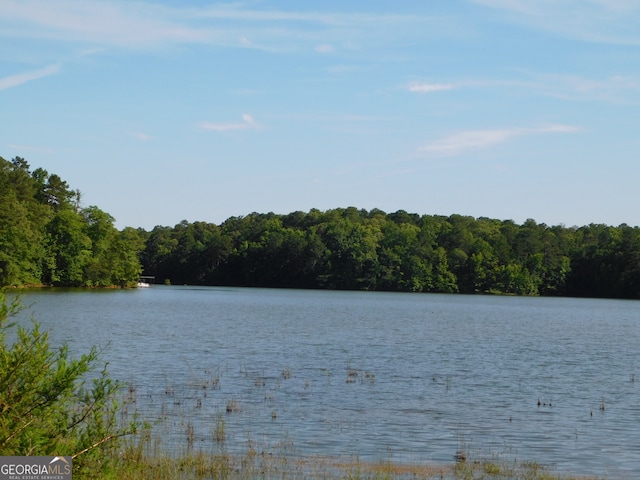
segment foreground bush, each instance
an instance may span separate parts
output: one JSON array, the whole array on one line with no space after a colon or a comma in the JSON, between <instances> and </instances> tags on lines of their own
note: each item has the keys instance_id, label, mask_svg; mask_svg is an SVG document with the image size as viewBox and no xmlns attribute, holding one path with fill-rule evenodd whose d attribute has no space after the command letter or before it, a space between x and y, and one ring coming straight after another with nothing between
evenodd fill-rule
<instances>
[{"instance_id":1,"label":"foreground bush","mask_svg":"<svg viewBox=\"0 0 640 480\"><path fill-rule=\"evenodd\" d=\"M0 292L0 456L50 455L72 456L74 460L74 474L79 473L84 478L98 476L108 468L107 459L112 457L121 437L135 431L135 423L123 426L119 422L117 396L121 385L110 378L105 368L96 373L99 366L99 356L96 348L78 358L71 358L67 344L56 349L50 346L48 336L34 320L30 330L8 322L21 309L19 300L8 301L4 293ZM15 335L15 340L9 344L7 337L8 332ZM94 376L90 382L86 376Z\"/></svg>"}]
</instances>

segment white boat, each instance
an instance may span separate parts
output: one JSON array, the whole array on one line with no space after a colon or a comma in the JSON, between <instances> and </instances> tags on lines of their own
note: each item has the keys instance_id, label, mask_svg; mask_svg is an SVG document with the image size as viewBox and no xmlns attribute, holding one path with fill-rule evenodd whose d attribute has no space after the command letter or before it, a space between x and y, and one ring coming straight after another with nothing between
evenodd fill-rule
<instances>
[{"instance_id":1,"label":"white boat","mask_svg":"<svg viewBox=\"0 0 640 480\"><path fill-rule=\"evenodd\" d=\"M138 289L139 288L147 288L151 287L152 282L156 279L152 276L140 276L139 281L137 284Z\"/></svg>"}]
</instances>

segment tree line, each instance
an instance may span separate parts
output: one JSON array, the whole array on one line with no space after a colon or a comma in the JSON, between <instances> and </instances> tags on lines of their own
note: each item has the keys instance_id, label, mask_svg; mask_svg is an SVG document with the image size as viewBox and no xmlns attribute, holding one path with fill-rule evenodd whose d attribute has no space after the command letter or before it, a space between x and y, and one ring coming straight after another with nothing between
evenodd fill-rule
<instances>
[{"instance_id":1,"label":"tree line","mask_svg":"<svg viewBox=\"0 0 640 480\"><path fill-rule=\"evenodd\" d=\"M460 293L494 293L528 295L640 298L640 229L623 224L616 227L596 223L581 227L549 226L530 219L521 224L483 217L423 215L401 211L389 213L376 209L338 208L325 211L293 212L288 214L258 213L230 218L220 224L184 221L174 226L158 226L150 231L135 228L115 229L113 217L94 206L82 208L81 195L58 176L40 168L31 171L27 162L19 156L8 162L0 157L0 285L42 285L99 287L136 285L141 273L157 277L155 281L179 284Z\"/></svg>"},{"instance_id":2,"label":"tree line","mask_svg":"<svg viewBox=\"0 0 640 480\"><path fill-rule=\"evenodd\" d=\"M145 273L179 284L223 285L242 286L459 293L494 293L528 295L640 298L640 229L623 224L617 227L595 224L581 227L547 226L530 219L519 225L512 221L456 215L420 215L403 211L388 213L375 209L369 211L350 207L325 211L293 212L285 215L252 213L246 216L230 218L220 225L202 222L183 222L173 227L157 227L146 233L146 246L141 257Z\"/></svg>"},{"instance_id":3,"label":"tree line","mask_svg":"<svg viewBox=\"0 0 640 480\"><path fill-rule=\"evenodd\" d=\"M139 256L144 247L144 240L139 231L129 227L119 231L114 225L114 218L95 206L81 207L81 193L77 190L72 190L65 180L39 167L32 171L24 158L16 157L9 162L0 156L0 286L20 285L82 286L87 287L133 286L137 283L141 270Z\"/></svg>"}]
</instances>

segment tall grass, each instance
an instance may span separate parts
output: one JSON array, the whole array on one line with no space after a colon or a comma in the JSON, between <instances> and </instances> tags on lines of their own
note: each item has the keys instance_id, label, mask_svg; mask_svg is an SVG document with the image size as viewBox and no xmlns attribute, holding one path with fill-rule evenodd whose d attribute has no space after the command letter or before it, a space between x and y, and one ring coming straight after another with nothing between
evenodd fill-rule
<instances>
[{"instance_id":1,"label":"tall grass","mask_svg":"<svg viewBox=\"0 0 640 480\"><path fill-rule=\"evenodd\" d=\"M376 462L361 461L358 457L299 456L289 450L286 444L272 449L262 449L256 442L249 442L245 451L241 453L226 453L223 448L214 448L210 451L190 451L176 455L165 454L158 448L158 444L148 428L135 439L129 440L124 448L110 464L112 469L99 477L109 480L234 480L275 479L301 480L306 479L383 480L435 479L446 480L592 480L596 477L577 477L555 474L543 466L533 462L521 463L467 457L447 465L397 463L387 460ZM88 476L79 477L73 478L92 478Z\"/></svg>"}]
</instances>

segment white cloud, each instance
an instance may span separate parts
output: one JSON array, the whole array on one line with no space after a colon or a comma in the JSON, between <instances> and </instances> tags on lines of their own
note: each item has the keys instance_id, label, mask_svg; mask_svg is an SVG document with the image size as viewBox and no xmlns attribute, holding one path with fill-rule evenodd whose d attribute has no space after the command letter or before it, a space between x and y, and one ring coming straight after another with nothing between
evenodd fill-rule
<instances>
[{"instance_id":1,"label":"white cloud","mask_svg":"<svg viewBox=\"0 0 640 480\"><path fill-rule=\"evenodd\" d=\"M415 82L408 85L407 88L408 91L416 93L428 93L440 91L444 91L451 90L454 88L452 84L433 83Z\"/></svg>"},{"instance_id":2,"label":"white cloud","mask_svg":"<svg viewBox=\"0 0 640 480\"><path fill-rule=\"evenodd\" d=\"M237 130L254 129L259 128L259 126L255 121L253 117L249 114L242 114L242 122L220 123L202 122L199 126L201 129L222 132Z\"/></svg>"},{"instance_id":3,"label":"white cloud","mask_svg":"<svg viewBox=\"0 0 640 480\"><path fill-rule=\"evenodd\" d=\"M55 65L50 65L41 69L17 74L2 78L0 78L0 90L6 89L18 86L28 82L42 78L50 75L57 74L61 68L61 64L53 64Z\"/></svg>"},{"instance_id":4,"label":"white cloud","mask_svg":"<svg viewBox=\"0 0 640 480\"><path fill-rule=\"evenodd\" d=\"M472 130L459 132L435 141L431 142L420 148L420 151L438 156L451 156L460 154L469 151L487 148L507 142L515 138L530 135L549 133L571 133L580 131L580 127L558 124L538 127L524 128L519 127L502 129Z\"/></svg>"}]
</instances>

